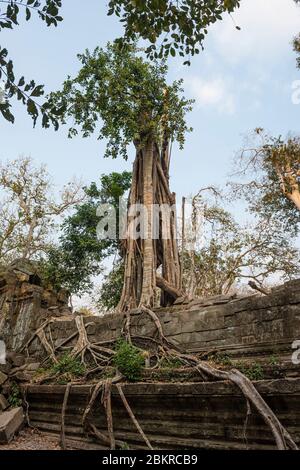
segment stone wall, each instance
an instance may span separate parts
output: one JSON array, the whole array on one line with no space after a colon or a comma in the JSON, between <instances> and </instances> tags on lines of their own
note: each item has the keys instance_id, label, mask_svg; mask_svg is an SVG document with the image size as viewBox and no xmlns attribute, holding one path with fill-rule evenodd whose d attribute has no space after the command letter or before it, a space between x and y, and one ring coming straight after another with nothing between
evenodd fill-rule
<instances>
[{"instance_id":1,"label":"stone wall","mask_svg":"<svg viewBox=\"0 0 300 470\"><path fill-rule=\"evenodd\" d=\"M67 306L68 302L68 296L65 291L55 292L54 290L46 289L41 286L41 280L29 262L19 262L13 264L4 271L0 272L0 339L4 340L9 350L18 350L30 337L38 327L48 318L55 316L70 315L71 313Z\"/></svg>"},{"instance_id":2,"label":"stone wall","mask_svg":"<svg viewBox=\"0 0 300 470\"><path fill-rule=\"evenodd\" d=\"M262 450L275 449L274 438L264 422L253 409L245 429L245 419L247 412L247 406L244 398L236 387L226 382L206 383L150 383L122 384L123 391L140 425L155 449L191 449L240 450L253 449ZM256 383L257 388L296 442L300 446L300 379L261 381ZM59 437L61 430L61 413L65 390L65 386L28 385L27 390L28 412L31 425L40 430ZM87 434L82 427L82 416L90 398L91 386L86 385L78 386L73 385L71 389L66 410L65 421L66 441L69 449L109 449L108 443ZM131 449L145 449L146 445L125 410L115 386L112 388L112 408L114 433L117 443L122 442ZM95 403L90 420L108 440L106 416L99 398Z\"/></svg>"},{"instance_id":3,"label":"stone wall","mask_svg":"<svg viewBox=\"0 0 300 470\"><path fill-rule=\"evenodd\" d=\"M292 344L294 340L300 340L300 280L296 280L275 289L267 296L254 295L249 297L237 298L221 296L204 300L195 300L189 303L175 305L168 308L155 310L162 324L165 336L183 351L192 352L204 352L214 350L224 351L233 356L239 357L271 355L275 354L290 361L292 352ZM116 339L120 336L123 323L123 314L110 314L103 317L88 317L84 319L89 336L92 341L110 341ZM156 328L150 317L145 313L134 311L131 316L131 336L151 337L156 334ZM51 338L57 348L64 340L76 332L76 326L73 316L51 324ZM43 349L38 339L35 339L29 348L29 352L36 355L43 354Z\"/></svg>"}]
</instances>

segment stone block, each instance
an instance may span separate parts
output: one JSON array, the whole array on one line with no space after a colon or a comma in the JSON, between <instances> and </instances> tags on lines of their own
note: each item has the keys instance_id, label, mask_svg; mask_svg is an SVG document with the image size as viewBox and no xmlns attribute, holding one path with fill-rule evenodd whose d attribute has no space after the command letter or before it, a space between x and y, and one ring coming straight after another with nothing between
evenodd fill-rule
<instances>
[{"instance_id":1,"label":"stone block","mask_svg":"<svg viewBox=\"0 0 300 470\"><path fill-rule=\"evenodd\" d=\"M0 412L3 411L4 411L9 407L9 403L8 402L4 396L5 395L0 394Z\"/></svg>"},{"instance_id":2,"label":"stone block","mask_svg":"<svg viewBox=\"0 0 300 470\"><path fill-rule=\"evenodd\" d=\"M23 411L21 407L13 409L9 411L5 411L0 414L0 444L5 444L9 443L20 428L22 426L24 419Z\"/></svg>"},{"instance_id":3,"label":"stone block","mask_svg":"<svg viewBox=\"0 0 300 470\"><path fill-rule=\"evenodd\" d=\"M2 372L0 370L0 386L1 386L5 383L8 378L8 376Z\"/></svg>"},{"instance_id":4,"label":"stone block","mask_svg":"<svg viewBox=\"0 0 300 470\"><path fill-rule=\"evenodd\" d=\"M38 370L40 367L40 362L33 362L35 363L30 363L26 365L26 371L34 372Z\"/></svg>"}]
</instances>

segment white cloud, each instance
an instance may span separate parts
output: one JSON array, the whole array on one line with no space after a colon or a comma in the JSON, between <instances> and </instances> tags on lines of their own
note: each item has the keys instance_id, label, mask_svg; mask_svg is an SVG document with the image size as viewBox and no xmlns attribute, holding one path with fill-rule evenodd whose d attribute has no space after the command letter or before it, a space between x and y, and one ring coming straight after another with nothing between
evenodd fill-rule
<instances>
[{"instance_id":1,"label":"white cloud","mask_svg":"<svg viewBox=\"0 0 300 470\"><path fill-rule=\"evenodd\" d=\"M211 80L205 80L197 76L191 76L186 78L185 83L191 94L195 98L197 106L202 107L214 107L218 112L226 114L234 114L236 106L235 105L235 100L234 96L230 90L230 88L222 78L218 78Z\"/></svg>"},{"instance_id":2,"label":"white cloud","mask_svg":"<svg viewBox=\"0 0 300 470\"><path fill-rule=\"evenodd\" d=\"M230 62L236 63L243 59L253 66L253 62L271 60L277 59L282 61L282 55L287 51L291 51L291 42L293 38L300 31L300 7L296 5L293 0L242 0L240 9L233 14L233 20L229 16L225 17L223 22L220 22L212 29L211 34L217 51ZM241 27L241 31L236 30L234 23Z\"/></svg>"}]
</instances>

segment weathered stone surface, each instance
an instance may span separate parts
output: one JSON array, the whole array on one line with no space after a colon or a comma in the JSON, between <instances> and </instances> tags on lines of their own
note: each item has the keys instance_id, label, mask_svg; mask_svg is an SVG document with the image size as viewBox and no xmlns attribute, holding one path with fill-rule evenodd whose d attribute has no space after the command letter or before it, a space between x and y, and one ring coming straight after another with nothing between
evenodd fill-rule
<instances>
[{"instance_id":1,"label":"weathered stone surface","mask_svg":"<svg viewBox=\"0 0 300 470\"><path fill-rule=\"evenodd\" d=\"M150 383L122 384L122 389L139 421L139 423L155 449L173 449L180 450L207 449L238 450L255 449L260 450L275 449L274 436L253 408L247 427L245 429L245 415L247 411L245 400L238 388L228 382L201 382L199 383ZM267 380L256 383L258 390L276 413L279 419L299 445L300 441L300 425L299 421L300 401L300 379L291 379L287 380ZM31 424L42 431L54 433L59 436L61 429L61 408L66 386L56 385L30 385L27 390L27 398L29 405L29 417ZM71 448L75 441L81 445L88 444L91 449L104 448L105 444L82 433L82 415L78 410L84 410L91 391L90 385L80 386L74 385L70 392L65 420L66 424L66 438ZM118 390L112 386L112 410L115 436L129 444L130 449L145 448L145 443L130 420L119 396ZM99 399L91 414L94 423L103 434L107 432L106 417Z\"/></svg>"},{"instance_id":2,"label":"weathered stone surface","mask_svg":"<svg viewBox=\"0 0 300 470\"><path fill-rule=\"evenodd\" d=\"M4 384L8 378L8 376L2 372L0 370L0 386Z\"/></svg>"},{"instance_id":3,"label":"weathered stone surface","mask_svg":"<svg viewBox=\"0 0 300 470\"><path fill-rule=\"evenodd\" d=\"M30 363L26 365L26 369L24 369L28 372L33 372L37 371L40 367L40 362L36 362L34 363Z\"/></svg>"},{"instance_id":4,"label":"weathered stone surface","mask_svg":"<svg viewBox=\"0 0 300 470\"><path fill-rule=\"evenodd\" d=\"M0 444L4 444L9 443L14 436L18 431L22 425L24 420L23 412L22 408L18 407L13 409L9 411L6 411L0 414Z\"/></svg>"},{"instance_id":5,"label":"weathered stone surface","mask_svg":"<svg viewBox=\"0 0 300 470\"><path fill-rule=\"evenodd\" d=\"M9 407L9 403L8 402L4 396L5 395L0 394L0 412L5 410Z\"/></svg>"},{"instance_id":6,"label":"weathered stone surface","mask_svg":"<svg viewBox=\"0 0 300 470\"><path fill-rule=\"evenodd\" d=\"M41 281L32 263L27 263L25 269L23 261L18 260L10 265L6 271L0 273L0 331L6 343L7 349L17 351L30 337L41 323L47 319L54 316L71 315L67 305L68 301L68 293L65 291L57 292L53 290L46 290L40 285ZM49 310L53 307L58 307L55 309Z\"/></svg>"}]
</instances>

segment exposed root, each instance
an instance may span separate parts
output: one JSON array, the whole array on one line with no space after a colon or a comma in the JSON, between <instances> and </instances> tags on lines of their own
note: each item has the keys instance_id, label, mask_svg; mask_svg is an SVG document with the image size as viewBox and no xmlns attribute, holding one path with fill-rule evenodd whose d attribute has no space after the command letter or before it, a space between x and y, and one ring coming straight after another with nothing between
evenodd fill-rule
<instances>
[{"instance_id":1,"label":"exposed root","mask_svg":"<svg viewBox=\"0 0 300 470\"><path fill-rule=\"evenodd\" d=\"M195 356L180 353L172 343L165 337L161 323L156 313L147 307L141 306L140 311L146 313L154 323L158 334L156 338L137 336L131 337L131 317L130 312L126 313L124 330L127 341L131 342L133 338L151 341L156 347L156 351L152 356L156 357L157 361L154 367L157 367L163 358L178 358L184 364L194 367L206 382L209 378L230 382L239 388L246 400L247 406L247 414L244 426L244 433L245 441L248 422L252 407L257 411L273 434L277 448L281 450L298 450L297 445L259 393L251 381L239 371L235 369L229 370L217 369L207 362L200 359ZM100 439L109 445L111 449L115 449L117 445L124 445L120 441L116 441L114 435L111 401L111 387L120 381L122 376L118 375L111 379L102 380L94 386L91 397L82 417L82 424L84 429L88 428ZM77 341L70 353L73 357L80 357L82 362L85 363L85 355L89 352L96 365L88 368L83 381L90 375L98 371L104 371L115 352L109 346L113 341L98 342L92 344L89 340L84 321L82 317L75 317L77 332L65 340L57 349L78 335ZM102 403L106 413L108 433L108 438L104 435L88 420L94 404L100 392L102 392ZM39 338L52 361L56 363L55 349L46 338L45 328L58 319L49 319L41 326L23 347L22 350L28 347L35 337ZM153 448L134 415L125 397L121 386L117 385L120 397L130 417L149 449ZM67 385L62 410L61 441L62 447L65 448L65 426L64 422L68 398L73 382ZM56 378L60 374L56 373L42 378L40 383Z\"/></svg>"},{"instance_id":2,"label":"exposed root","mask_svg":"<svg viewBox=\"0 0 300 470\"><path fill-rule=\"evenodd\" d=\"M102 397L102 403L104 407L106 413L107 423L108 432L110 444L110 449L115 451L116 445L113 428L113 420L112 416L111 399L111 393L112 381L111 379L107 379L104 384L104 387Z\"/></svg>"},{"instance_id":3,"label":"exposed root","mask_svg":"<svg viewBox=\"0 0 300 470\"><path fill-rule=\"evenodd\" d=\"M150 443L150 442L144 433L133 412L123 392L122 388L120 384L116 384L117 388L122 401L129 415L135 426L147 445L150 450L153 450L153 448Z\"/></svg>"},{"instance_id":4,"label":"exposed root","mask_svg":"<svg viewBox=\"0 0 300 470\"><path fill-rule=\"evenodd\" d=\"M67 405L68 400L72 384L73 383L68 383L65 391L62 409L61 420L61 433L60 444L62 449L65 450L66 450L65 430L65 417Z\"/></svg>"},{"instance_id":5,"label":"exposed root","mask_svg":"<svg viewBox=\"0 0 300 470\"><path fill-rule=\"evenodd\" d=\"M37 333L37 335L45 349L48 354L48 357L50 357L52 361L56 363L58 362L56 357L55 354L54 350L48 341L46 337L46 335L44 329L40 329Z\"/></svg>"},{"instance_id":6,"label":"exposed root","mask_svg":"<svg viewBox=\"0 0 300 470\"><path fill-rule=\"evenodd\" d=\"M286 450L288 449L297 450L299 449L285 428L281 424L276 416L256 389L252 382L243 374L239 371L235 369L227 371L217 369L193 356L183 355L174 350L170 353L181 359L188 361L193 364L202 377L205 375L221 380L229 381L237 386L241 391L248 402L252 404L270 429L274 437L278 450ZM155 322L160 336L161 341L166 341L161 324L156 314L146 307L142 307L142 311L147 312Z\"/></svg>"},{"instance_id":7,"label":"exposed root","mask_svg":"<svg viewBox=\"0 0 300 470\"><path fill-rule=\"evenodd\" d=\"M244 440L246 444L247 447L248 445L247 434L247 430L249 419L252 413L251 410L251 405L248 399L246 401L247 411L245 420L243 430L243 434Z\"/></svg>"}]
</instances>

